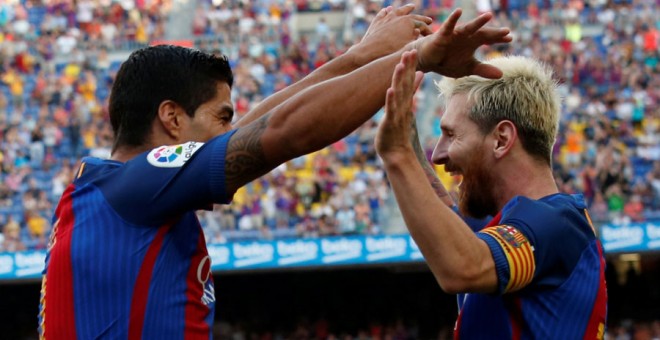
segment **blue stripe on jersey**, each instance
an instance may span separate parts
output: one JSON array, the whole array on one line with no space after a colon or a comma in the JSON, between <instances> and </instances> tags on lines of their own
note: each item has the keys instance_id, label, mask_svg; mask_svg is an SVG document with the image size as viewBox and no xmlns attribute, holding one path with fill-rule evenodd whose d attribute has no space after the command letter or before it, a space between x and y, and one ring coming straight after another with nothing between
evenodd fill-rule
<instances>
[{"instance_id":1,"label":"blue stripe on jersey","mask_svg":"<svg viewBox=\"0 0 660 340\"><path fill-rule=\"evenodd\" d=\"M500 295L477 294L467 294L463 304L460 321L460 327L458 330L460 339L511 339L512 334L510 318L505 305L504 299Z\"/></svg>"},{"instance_id":2,"label":"blue stripe on jersey","mask_svg":"<svg viewBox=\"0 0 660 340\"><path fill-rule=\"evenodd\" d=\"M135 281L143 258L158 229L132 226L125 223L106 202L100 191L93 186L87 185L74 193L73 208L76 215L76 224L74 228L71 247L74 273L74 292L77 334L82 339L89 339L99 337L110 338L125 337L128 331L128 321L130 313L130 305Z\"/></svg>"},{"instance_id":3,"label":"blue stripe on jersey","mask_svg":"<svg viewBox=\"0 0 660 340\"><path fill-rule=\"evenodd\" d=\"M565 283L555 291L539 294L534 298L523 299L523 313L531 329L535 329L535 337L549 339L577 339L583 337L592 311L595 303L600 281L600 258L597 247L597 242L595 239L583 252L578 263Z\"/></svg>"},{"instance_id":4,"label":"blue stripe on jersey","mask_svg":"<svg viewBox=\"0 0 660 340\"><path fill-rule=\"evenodd\" d=\"M187 283L185 279L190 267L190 261L197 249L197 245L200 229L190 227L199 225L194 214L186 214L174 227L165 238L162 246L160 255L155 265L150 289L145 318L143 333L143 339L182 339L184 334L185 306L187 299L186 295Z\"/></svg>"}]
</instances>

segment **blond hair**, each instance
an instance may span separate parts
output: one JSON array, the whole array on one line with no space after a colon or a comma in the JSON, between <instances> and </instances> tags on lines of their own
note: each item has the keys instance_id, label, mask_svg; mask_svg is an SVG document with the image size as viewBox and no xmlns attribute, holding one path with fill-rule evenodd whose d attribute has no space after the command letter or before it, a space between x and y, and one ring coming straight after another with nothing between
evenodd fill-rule
<instances>
[{"instance_id":1,"label":"blond hair","mask_svg":"<svg viewBox=\"0 0 660 340\"><path fill-rule=\"evenodd\" d=\"M559 123L559 116L561 104L561 98L557 88L557 83L553 78L552 70L544 64L537 60L520 56L509 56L491 59L486 62L497 67L504 73L500 79L488 79L476 76L472 76L455 79L446 77L436 84L441 95L447 103L454 94L467 94L467 101L472 105L468 115L479 127L482 133L489 133L501 120L509 120L516 126L518 135L525 150L534 157L546 161L550 166L552 148L555 142Z\"/></svg>"}]
</instances>

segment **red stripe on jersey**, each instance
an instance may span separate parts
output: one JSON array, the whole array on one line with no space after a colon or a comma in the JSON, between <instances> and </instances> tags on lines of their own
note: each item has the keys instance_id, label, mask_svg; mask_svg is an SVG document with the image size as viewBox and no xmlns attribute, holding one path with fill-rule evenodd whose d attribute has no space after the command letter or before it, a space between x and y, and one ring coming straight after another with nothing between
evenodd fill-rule
<instances>
[{"instance_id":1,"label":"red stripe on jersey","mask_svg":"<svg viewBox=\"0 0 660 340\"><path fill-rule=\"evenodd\" d=\"M152 241L145 255L139 272L136 281L132 297L130 314L128 339L141 339L146 311L146 308L153 270L165 236L172 225L168 224L159 228L156 235Z\"/></svg>"},{"instance_id":2,"label":"red stripe on jersey","mask_svg":"<svg viewBox=\"0 0 660 340\"><path fill-rule=\"evenodd\" d=\"M484 229L495 226L500 224L501 216L501 211L500 211L483 229Z\"/></svg>"},{"instance_id":3,"label":"red stripe on jersey","mask_svg":"<svg viewBox=\"0 0 660 340\"><path fill-rule=\"evenodd\" d=\"M594 305L587 327L585 334L584 339L604 339L605 324L607 309L607 293L605 277L605 259L604 259L600 242L596 239L596 243L600 260L600 265L599 286Z\"/></svg>"},{"instance_id":4,"label":"red stripe on jersey","mask_svg":"<svg viewBox=\"0 0 660 340\"><path fill-rule=\"evenodd\" d=\"M200 226L199 231L197 250L192 259L190 268L187 277L187 293L186 291L187 301L185 311L184 339L209 339L210 327L205 320L210 311L203 301L205 297L205 289L208 280L213 280L211 273L211 261L206 246L204 235Z\"/></svg>"},{"instance_id":5,"label":"red stripe on jersey","mask_svg":"<svg viewBox=\"0 0 660 340\"><path fill-rule=\"evenodd\" d=\"M506 303L509 314L510 323L511 327L511 339L514 340L521 339L523 319L522 306L522 300L518 297L514 297L504 302Z\"/></svg>"},{"instance_id":6,"label":"red stripe on jersey","mask_svg":"<svg viewBox=\"0 0 660 340\"><path fill-rule=\"evenodd\" d=\"M462 308L460 312L459 310L459 314L455 324L454 331L454 335L453 339L455 340L459 340L460 338L459 333L460 335L461 318L462 312Z\"/></svg>"},{"instance_id":7,"label":"red stripe on jersey","mask_svg":"<svg viewBox=\"0 0 660 340\"><path fill-rule=\"evenodd\" d=\"M63 194L60 202L56 210L56 215L58 219L52 240L46 277L46 284L43 308L44 326L44 338L63 339L77 339L76 331L74 302L73 269L71 257L71 241L75 219L71 194L74 190L74 185L69 185Z\"/></svg>"}]
</instances>

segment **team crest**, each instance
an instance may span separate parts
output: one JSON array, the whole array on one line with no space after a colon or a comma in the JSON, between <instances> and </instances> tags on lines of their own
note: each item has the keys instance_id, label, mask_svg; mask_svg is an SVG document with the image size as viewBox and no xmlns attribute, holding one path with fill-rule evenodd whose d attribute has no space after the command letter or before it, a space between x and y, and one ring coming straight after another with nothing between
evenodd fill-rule
<instances>
[{"instance_id":1,"label":"team crest","mask_svg":"<svg viewBox=\"0 0 660 340\"><path fill-rule=\"evenodd\" d=\"M505 225L501 225L494 228L502 240L503 240L510 245L515 248L519 247L523 244L527 242L526 238L517 230L510 226Z\"/></svg>"},{"instance_id":2,"label":"team crest","mask_svg":"<svg viewBox=\"0 0 660 340\"><path fill-rule=\"evenodd\" d=\"M147 156L148 162L152 165L158 167L170 168L183 166L185 163L204 143L196 142L189 142L184 144L165 146L161 146L152 150Z\"/></svg>"}]
</instances>

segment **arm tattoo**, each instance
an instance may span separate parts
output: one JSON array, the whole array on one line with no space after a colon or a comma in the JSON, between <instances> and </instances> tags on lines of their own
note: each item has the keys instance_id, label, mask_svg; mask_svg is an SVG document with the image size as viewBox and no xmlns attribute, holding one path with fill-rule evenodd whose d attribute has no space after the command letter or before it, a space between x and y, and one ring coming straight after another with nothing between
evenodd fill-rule
<instances>
[{"instance_id":1,"label":"arm tattoo","mask_svg":"<svg viewBox=\"0 0 660 340\"><path fill-rule=\"evenodd\" d=\"M270 170L267 164L264 151L261 142L261 138L266 128L269 115L266 115L240 129L231 137L227 147L225 162L225 179L228 190L236 190L254 179L264 174Z\"/></svg>"},{"instance_id":2,"label":"arm tattoo","mask_svg":"<svg viewBox=\"0 0 660 340\"><path fill-rule=\"evenodd\" d=\"M428 160L421 146L416 122L413 118L411 128L410 141L413 147L415 154L423 169L427 177L437 196L441 198L448 196L448 192L440 180L437 174L432 166Z\"/></svg>"}]
</instances>

